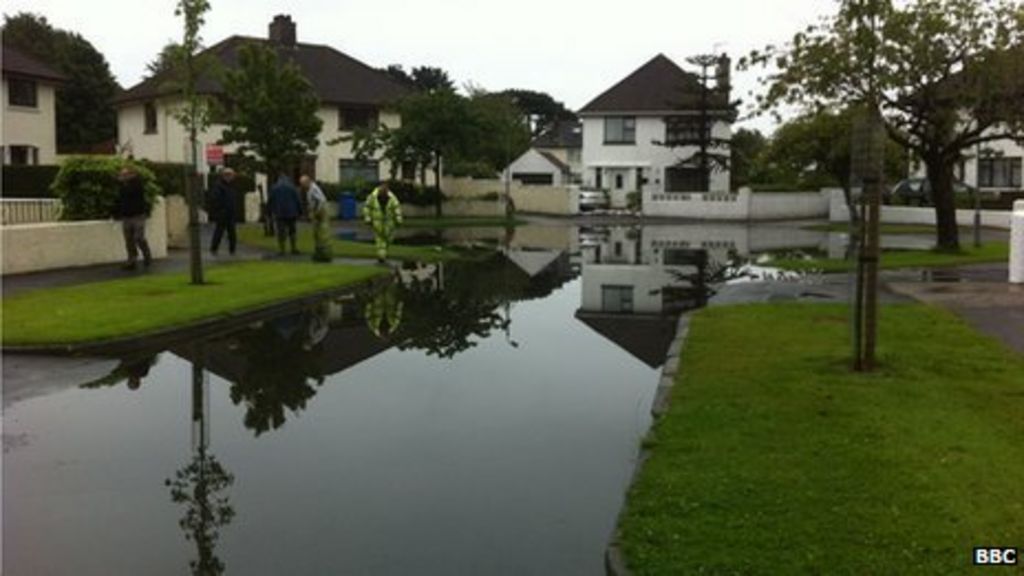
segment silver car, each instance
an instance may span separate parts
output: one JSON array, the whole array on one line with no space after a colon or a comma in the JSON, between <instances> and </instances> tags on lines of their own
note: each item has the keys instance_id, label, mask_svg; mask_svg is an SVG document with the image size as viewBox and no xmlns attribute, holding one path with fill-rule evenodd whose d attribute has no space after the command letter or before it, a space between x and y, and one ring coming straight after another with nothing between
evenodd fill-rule
<instances>
[{"instance_id":1,"label":"silver car","mask_svg":"<svg viewBox=\"0 0 1024 576\"><path fill-rule=\"evenodd\" d=\"M579 203L579 207L580 211L590 211L600 209L608 209L610 205L609 198L607 192L600 190L580 190Z\"/></svg>"}]
</instances>

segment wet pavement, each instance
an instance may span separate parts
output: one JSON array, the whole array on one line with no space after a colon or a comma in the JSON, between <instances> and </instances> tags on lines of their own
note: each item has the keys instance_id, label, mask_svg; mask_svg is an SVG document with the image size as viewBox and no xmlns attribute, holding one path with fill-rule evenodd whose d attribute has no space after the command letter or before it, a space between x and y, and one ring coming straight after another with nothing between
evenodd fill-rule
<instances>
[{"instance_id":1,"label":"wet pavement","mask_svg":"<svg viewBox=\"0 0 1024 576\"><path fill-rule=\"evenodd\" d=\"M602 574L603 555L623 500L679 315L706 305L769 301L849 301L849 281L845 275L800 277L767 282L735 276L729 263L780 248L826 252L842 249L835 236L791 226L703 225L640 227L569 226L543 221L514 230L447 230L446 242L491 245L496 252L484 261L400 265L388 287L355 299L330 299L223 334L111 358L4 357L4 574L256 574ZM905 301L908 296L886 294L886 301Z\"/></svg>"}]
</instances>

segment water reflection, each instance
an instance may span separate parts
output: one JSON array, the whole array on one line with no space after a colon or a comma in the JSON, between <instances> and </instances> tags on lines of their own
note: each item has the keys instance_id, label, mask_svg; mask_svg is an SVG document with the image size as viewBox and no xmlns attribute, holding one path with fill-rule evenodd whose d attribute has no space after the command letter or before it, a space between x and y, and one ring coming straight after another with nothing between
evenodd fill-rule
<instances>
[{"instance_id":1,"label":"water reflection","mask_svg":"<svg viewBox=\"0 0 1024 576\"><path fill-rule=\"evenodd\" d=\"M225 491L234 483L234 477L217 459L210 451L208 384L202 364L194 361L191 369L192 379L192 458L169 479L164 482L169 487L172 501L176 504L184 506L185 511L178 524L187 539L196 545L196 558L189 561L191 572L194 576L217 576L225 572L225 564L216 554L216 546L220 536L220 529L231 523L236 514ZM202 351L196 350L194 354L201 357Z\"/></svg>"}]
</instances>

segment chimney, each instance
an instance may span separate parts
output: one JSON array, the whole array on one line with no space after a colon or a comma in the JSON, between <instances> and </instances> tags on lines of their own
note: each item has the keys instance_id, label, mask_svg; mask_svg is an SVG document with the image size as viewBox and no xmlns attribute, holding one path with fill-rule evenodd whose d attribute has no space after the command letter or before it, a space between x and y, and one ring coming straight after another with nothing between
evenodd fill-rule
<instances>
[{"instance_id":1,"label":"chimney","mask_svg":"<svg viewBox=\"0 0 1024 576\"><path fill-rule=\"evenodd\" d=\"M288 47L294 47L296 43L296 25L292 20L290 15L276 15L273 20L269 25L269 40L273 43Z\"/></svg>"},{"instance_id":2,"label":"chimney","mask_svg":"<svg viewBox=\"0 0 1024 576\"><path fill-rule=\"evenodd\" d=\"M730 93L731 87L731 60L728 55L723 53L719 58L716 69L716 89L721 92L727 95Z\"/></svg>"}]
</instances>

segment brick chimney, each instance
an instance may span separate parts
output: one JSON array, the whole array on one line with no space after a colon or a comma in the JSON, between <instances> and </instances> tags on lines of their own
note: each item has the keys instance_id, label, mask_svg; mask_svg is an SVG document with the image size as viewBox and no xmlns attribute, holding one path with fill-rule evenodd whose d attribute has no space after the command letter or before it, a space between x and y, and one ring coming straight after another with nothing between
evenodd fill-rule
<instances>
[{"instance_id":1,"label":"brick chimney","mask_svg":"<svg viewBox=\"0 0 1024 576\"><path fill-rule=\"evenodd\" d=\"M297 39L296 29L296 25L292 20L290 16L281 14L275 16L273 20L269 25L269 40L273 43L289 47L294 47Z\"/></svg>"}]
</instances>

